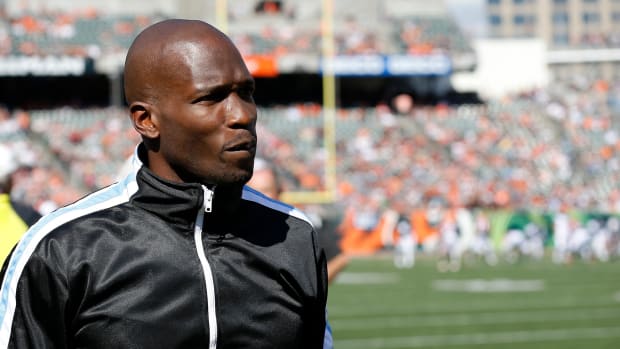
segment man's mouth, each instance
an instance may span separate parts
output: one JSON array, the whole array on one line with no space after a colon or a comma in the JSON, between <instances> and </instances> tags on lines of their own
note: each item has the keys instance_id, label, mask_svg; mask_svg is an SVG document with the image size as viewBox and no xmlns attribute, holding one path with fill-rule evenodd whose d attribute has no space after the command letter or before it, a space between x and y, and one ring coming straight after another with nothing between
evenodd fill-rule
<instances>
[{"instance_id":1,"label":"man's mouth","mask_svg":"<svg viewBox=\"0 0 620 349\"><path fill-rule=\"evenodd\" d=\"M256 141L252 140L248 140L232 144L226 147L225 150L230 152L241 151L246 151L253 152L256 148Z\"/></svg>"}]
</instances>

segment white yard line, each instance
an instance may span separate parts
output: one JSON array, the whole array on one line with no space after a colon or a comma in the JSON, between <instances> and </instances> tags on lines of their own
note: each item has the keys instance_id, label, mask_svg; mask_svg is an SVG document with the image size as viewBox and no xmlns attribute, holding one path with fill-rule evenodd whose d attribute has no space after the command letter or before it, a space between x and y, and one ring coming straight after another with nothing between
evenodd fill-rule
<instances>
[{"instance_id":1,"label":"white yard line","mask_svg":"<svg viewBox=\"0 0 620 349\"><path fill-rule=\"evenodd\" d=\"M362 285L367 284L391 284L400 281L399 275L395 273L391 273L355 272L342 272L334 281L339 284L358 284Z\"/></svg>"},{"instance_id":2,"label":"white yard line","mask_svg":"<svg viewBox=\"0 0 620 349\"><path fill-rule=\"evenodd\" d=\"M379 300L375 303L368 303L361 307L353 307L337 304L339 303L330 304L330 318L375 317L379 317L387 314L409 316L407 315L423 312L444 313L449 314L474 311L515 311L533 309L545 309L578 308L583 309L589 307L617 306L617 303L607 297L580 300L577 305L574 299L551 299L544 297L540 298L534 297L519 297L508 303L505 299L493 300L486 300L482 303L452 302L441 301L418 304L414 302L410 304L401 304L398 308L388 307Z\"/></svg>"},{"instance_id":3,"label":"white yard line","mask_svg":"<svg viewBox=\"0 0 620 349\"><path fill-rule=\"evenodd\" d=\"M502 279L493 279L489 280L481 279L457 280L452 280L435 280L432 284L433 289L440 291L451 292L484 293L506 293L529 292L534 292L543 291L545 287L545 282L542 280L524 280Z\"/></svg>"},{"instance_id":4,"label":"white yard line","mask_svg":"<svg viewBox=\"0 0 620 349\"><path fill-rule=\"evenodd\" d=\"M464 313L437 315L422 315L374 317L345 319L338 319L330 318L333 328L337 330L356 331L367 331L371 329L396 329L462 326L496 324L544 323L550 321L555 322L559 321L564 322L589 320L620 319L620 309L599 308L601 309L583 309L549 310L481 313Z\"/></svg>"},{"instance_id":5,"label":"white yard line","mask_svg":"<svg viewBox=\"0 0 620 349\"><path fill-rule=\"evenodd\" d=\"M448 335L444 334L440 335L430 335L399 337L377 337L362 339L335 340L335 348L342 349L352 348L357 349L371 349L380 348L382 349L399 348L437 347L467 345L481 345L509 343L544 342L589 339L620 338L620 327L597 327L593 328L571 328L547 330L518 331L504 332L485 332L477 333Z\"/></svg>"}]
</instances>

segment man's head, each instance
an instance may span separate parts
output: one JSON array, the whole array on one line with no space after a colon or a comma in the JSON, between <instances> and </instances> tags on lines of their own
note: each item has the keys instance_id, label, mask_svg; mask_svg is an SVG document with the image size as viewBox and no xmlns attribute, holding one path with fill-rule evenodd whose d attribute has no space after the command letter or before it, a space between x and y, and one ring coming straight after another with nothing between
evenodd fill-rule
<instances>
[{"instance_id":1,"label":"man's head","mask_svg":"<svg viewBox=\"0 0 620 349\"><path fill-rule=\"evenodd\" d=\"M242 185L251 178L256 147L256 129L257 110L253 99L254 81L237 49L227 36L205 22L186 20L167 20L148 27L135 39L128 52L124 70L125 93L134 127L141 135L148 151L148 167L158 175L168 180L180 182L197 182L216 185Z\"/></svg>"},{"instance_id":2,"label":"man's head","mask_svg":"<svg viewBox=\"0 0 620 349\"><path fill-rule=\"evenodd\" d=\"M7 145L0 144L0 193L10 193L12 184L12 180L11 178L13 174L18 168L18 163L14 153Z\"/></svg>"},{"instance_id":3,"label":"man's head","mask_svg":"<svg viewBox=\"0 0 620 349\"><path fill-rule=\"evenodd\" d=\"M282 190L278 176L274 168L265 161L261 159L256 159L253 175L248 184L248 185L269 197L278 200Z\"/></svg>"}]
</instances>

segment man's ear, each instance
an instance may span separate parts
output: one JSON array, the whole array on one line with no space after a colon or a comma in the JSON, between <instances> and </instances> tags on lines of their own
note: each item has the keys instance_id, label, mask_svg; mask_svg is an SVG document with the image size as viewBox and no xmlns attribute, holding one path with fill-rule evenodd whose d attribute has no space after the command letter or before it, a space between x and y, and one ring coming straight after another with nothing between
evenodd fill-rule
<instances>
[{"instance_id":1,"label":"man's ear","mask_svg":"<svg viewBox=\"0 0 620 349\"><path fill-rule=\"evenodd\" d=\"M157 121L155 117L152 112L152 107L149 103L139 102L134 102L129 106L130 116L131 120L136 131L141 135L149 139L154 139L159 137L159 131Z\"/></svg>"}]
</instances>

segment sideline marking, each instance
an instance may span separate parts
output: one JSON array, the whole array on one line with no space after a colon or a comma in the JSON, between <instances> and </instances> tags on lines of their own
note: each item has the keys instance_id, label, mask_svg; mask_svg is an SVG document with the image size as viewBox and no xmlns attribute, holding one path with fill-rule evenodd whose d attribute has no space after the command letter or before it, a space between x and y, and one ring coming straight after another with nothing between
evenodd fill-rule
<instances>
[{"instance_id":1,"label":"sideline marking","mask_svg":"<svg viewBox=\"0 0 620 349\"><path fill-rule=\"evenodd\" d=\"M600 309L576 309L548 311L550 310L499 312L473 313L461 313L434 315L408 316L393 316L366 318L353 318L347 319L331 318L332 326L340 330L355 331L366 331L370 329L404 329L442 327L451 326L468 326L477 325L500 324L543 323L551 321L556 321L568 322L588 320L620 319L620 309L604 307Z\"/></svg>"},{"instance_id":2,"label":"sideline marking","mask_svg":"<svg viewBox=\"0 0 620 349\"><path fill-rule=\"evenodd\" d=\"M499 311L497 312L528 309L533 310L572 308L603 307L616 306L616 303L611 299L606 297L593 300L589 299L585 299L577 304L571 299L551 299L544 297L519 297L507 303L505 299L491 299L481 304L477 304L465 303L461 301L444 300L440 301L434 300L430 300L421 305L416 306L411 304L400 305L396 308L390 307L386 308L385 304L381 302L371 303L364 304L364 307L356 307L344 306L337 303L330 306L330 315L333 317L345 318L346 317L378 317L386 315L386 311L390 311L392 315L402 315L407 316L415 312L432 310L435 313L448 313L478 311Z\"/></svg>"},{"instance_id":3,"label":"sideline marking","mask_svg":"<svg viewBox=\"0 0 620 349\"><path fill-rule=\"evenodd\" d=\"M343 284L382 284L395 283L400 280L398 274L394 273L375 273L369 272L361 273L347 272L343 272L335 279L336 283Z\"/></svg>"},{"instance_id":4,"label":"sideline marking","mask_svg":"<svg viewBox=\"0 0 620 349\"><path fill-rule=\"evenodd\" d=\"M433 288L438 291L455 292L483 293L518 292L536 292L544 290L545 284L543 280L523 280L501 279L483 280L485 279L473 279L469 280L437 280L433 281Z\"/></svg>"},{"instance_id":5,"label":"sideline marking","mask_svg":"<svg viewBox=\"0 0 620 349\"><path fill-rule=\"evenodd\" d=\"M595 328L573 328L546 330L497 332L492 333L486 332L466 334L446 335L427 335L403 337L377 337L342 340L336 340L334 344L338 349L347 348L384 349L393 348L439 347L450 346L495 344L512 343L522 343L546 341L561 341L581 339L595 339L616 338L620 337L620 327L599 327Z\"/></svg>"},{"instance_id":6,"label":"sideline marking","mask_svg":"<svg viewBox=\"0 0 620 349\"><path fill-rule=\"evenodd\" d=\"M613 298L616 302L620 302L620 291L618 292L616 292L613 297Z\"/></svg>"}]
</instances>

